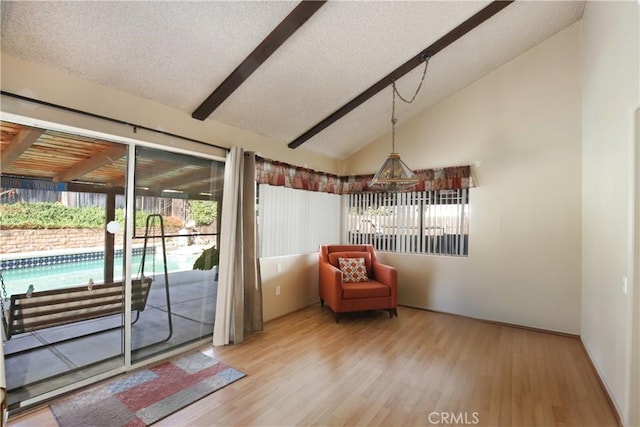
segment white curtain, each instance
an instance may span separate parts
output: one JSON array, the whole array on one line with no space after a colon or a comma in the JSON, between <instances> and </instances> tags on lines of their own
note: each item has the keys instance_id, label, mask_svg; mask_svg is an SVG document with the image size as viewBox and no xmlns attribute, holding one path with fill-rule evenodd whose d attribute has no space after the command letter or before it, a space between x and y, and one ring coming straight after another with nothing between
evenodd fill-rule
<instances>
[{"instance_id":1,"label":"white curtain","mask_svg":"<svg viewBox=\"0 0 640 427\"><path fill-rule=\"evenodd\" d=\"M213 345L217 346L243 342L245 335L262 330L262 289L257 252L255 199L255 153L244 153L240 147L233 147L229 153L225 164L224 187L222 205L219 274L216 309L213 338Z\"/></svg>"}]
</instances>

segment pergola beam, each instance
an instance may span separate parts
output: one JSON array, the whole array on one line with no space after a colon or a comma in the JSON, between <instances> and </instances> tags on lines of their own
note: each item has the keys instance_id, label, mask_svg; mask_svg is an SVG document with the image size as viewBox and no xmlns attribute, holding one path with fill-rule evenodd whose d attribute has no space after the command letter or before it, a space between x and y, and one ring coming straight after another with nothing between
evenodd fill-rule
<instances>
[{"instance_id":1,"label":"pergola beam","mask_svg":"<svg viewBox=\"0 0 640 427\"><path fill-rule=\"evenodd\" d=\"M0 163L4 169L9 166L34 144L40 137L44 133L44 129L34 128L25 128L15 135L9 144L2 151L0 159Z\"/></svg>"},{"instance_id":2,"label":"pergola beam","mask_svg":"<svg viewBox=\"0 0 640 427\"><path fill-rule=\"evenodd\" d=\"M80 162L63 172L52 177L52 182L69 182L99 168L113 163L124 156L127 151L126 146L121 146L119 145L108 148L95 156Z\"/></svg>"}]
</instances>

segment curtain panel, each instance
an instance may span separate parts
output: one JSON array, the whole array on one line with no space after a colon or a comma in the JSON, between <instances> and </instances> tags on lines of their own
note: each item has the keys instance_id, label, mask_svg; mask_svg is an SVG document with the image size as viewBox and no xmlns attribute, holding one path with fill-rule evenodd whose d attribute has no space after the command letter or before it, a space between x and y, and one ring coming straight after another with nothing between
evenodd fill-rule
<instances>
[{"instance_id":1,"label":"curtain panel","mask_svg":"<svg viewBox=\"0 0 640 427\"><path fill-rule=\"evenodd\" d=\"M262 158L256 156L256 181L260 184L267 184L275 186L282 186L291 188L339 194L347 194L365 192L382 192L383 190L369 187L369 182L373 179L374 174L362 175L340 176L316 171ZM425 169L413 171L420 178L420 182L405 191L455 190L475 187L470 165L430 169Z\"/></svg>"},{"instance_id":2,"label":"curtain panel","mask_svg":"<svg viewBox=\"0 0 640 427\"><path fill-rule=\"evenodd\" d=\"M213 338L213 345L217 346L243 342L245 336L261 330L263 325L262 312L262 288L257 251L257 239L255 205L255 157L253 153L244 153L240 147L232 147L227 156L225 171L221 221L222 227L220 246L219 276Z\"/></svg>"}]
</instances>

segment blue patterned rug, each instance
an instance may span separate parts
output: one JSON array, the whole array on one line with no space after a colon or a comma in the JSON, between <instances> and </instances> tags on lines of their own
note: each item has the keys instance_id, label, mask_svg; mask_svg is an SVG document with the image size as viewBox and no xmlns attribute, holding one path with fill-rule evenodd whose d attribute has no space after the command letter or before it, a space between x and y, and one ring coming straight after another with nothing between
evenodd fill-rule
<instances>
[{"instance_id":1,"label":"blue patterned rug","mask_svg":"<svg viewBox=\"0 0 640 427\"><path fill-rule=\"evenodd\" d=\"M129 427L149 425L230 384L245 376L245 374L201 353L196 352L142 371L137 371L53 402L51 408L59 425L63 427L92 426L125 426Z\"/></svg>"}]
</instances>

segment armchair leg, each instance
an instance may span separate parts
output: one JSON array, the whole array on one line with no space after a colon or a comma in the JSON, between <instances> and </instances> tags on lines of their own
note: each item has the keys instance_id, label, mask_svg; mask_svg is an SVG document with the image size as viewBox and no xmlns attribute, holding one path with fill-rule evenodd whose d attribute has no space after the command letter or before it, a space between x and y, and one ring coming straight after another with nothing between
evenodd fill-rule
<instances>
[{"instance_id":1,"label":"armchair leg","mask_svg":"<svg viewBox=\"0 0 640 427\"><path fill-rule=\"evenodd\" d=\"M321 307L324 307L324 303L325 303L323 299L321 297L320 300Z\"/></svg>"},{"instance_id":2,"label":"armchair leg","mask_svg":"<svg viewBox=\"0 0 640 427\"><path fill-rule=\"evenodd\" d=\"M340 317L339 313L336 312L335 315L335 319L336 323L339 323L339 319Z\"/></svg>"},{"instance_id":3,"label":"armchair leg","mask_svg":"<svg viewBox=\"0 0 640 427\"><path fill-rule=\"evenodd\" d=\"M388 309L389 313L389 318L392 318L395 314L396 318L398 316L397 309L395 308L391 308L393 309Z\"/></svg>"}]
</instances>

